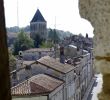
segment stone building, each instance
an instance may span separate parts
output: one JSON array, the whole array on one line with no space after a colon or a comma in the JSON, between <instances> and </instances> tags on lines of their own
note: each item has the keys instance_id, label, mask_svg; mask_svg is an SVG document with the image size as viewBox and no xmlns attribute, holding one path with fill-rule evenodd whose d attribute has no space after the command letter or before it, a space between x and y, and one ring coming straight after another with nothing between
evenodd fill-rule
<instances>
[{"instance_id":1,"label":"stone building","mask_svg":"<svg viewBox=\"0 0 110 100\"><path fill-rule=\"evenodd\" d=\"M53 77L63 80L65 82L64 85L63 89L64 99L62 100L72 100L74 97L74 100L82 100L88 87L92 80L94 75L93 66L93 61L91 53L86 52L88 53L85 54L77 57L75 57L72 59L70 59L69 64L67 60L67 62L63 64L58 61L58 60L48 56L43 57L36 61L25 61L23 65L25 66L19 70L16 71L16 74L12 73L11 77L12 76L16 75L17 77L13 81L14 83L17 79L18 83L19 83L35 75L40 74L44 74L44 73ZM12 78L13 80L13 77Z\"/></svg>"},{"instance_id":2,"label":"stone building","mask_svg":"<svg viewBox=\"0 0 110 100\"><path fill-rule=\"evenodd\" d=\"M40 38L44 40L46 39L47 35L47 23L43 16L42 15L39 9L38 8L35 14L30 23L30 37L33 39L35 39L37 34L38 37L38 34Z\"/></svg>"},{"instance_id":3,"label":"stone building","mask_svg":"<svg viewBox=\"0 0 110 100\"><path fill-rule=\"evenodd\" d=\"M32 49L31 49L23 51L23 60L25 60L29 61L34 60L34 61L40 59L41 57L48 56L53 56L54 52L55 51L50 48L34 48Z\"/></svg>"},{"instance_id":4,"label":"stone building","mask_svg":"<svg viewBox=\"0 0 110 100\"><path fill-rule=\"evenodd\" d=\"M79 62L75 62L77 63L76 66L77 66L75 70L76 74L78 75L77 78L79 78L79 86L77 83L78 86L78 88L76 89L76 93L78 93L80 98L80 99L77 100L82 100L85 94L85 92L86 92L89 85L93 79L94 75L93 62L93 60L90 54L90 53L86 54L81 56L83 57L81 57ZM76 87L77 87L77 86L74 86Z\"/></svg>"},{"instance_id":5,"label":"stone building","mask_svg":"<svg viewBox=\"0 0 110 100\"><path fill-rule=\"evenodd\" d=\"M56 79L47 75L41 74L37 75L36 75L32 77L27 80L26 80L19 84L11 88L12 98L12 100L64 100L63 97L63 83L65 83L61 80Z\"/></svg>"},{"instance_id":6,"label":"stone building","mask_svg":"<svg viewBox=\"0 0 110 100\"><path fill-rule=\"evenodd\" d=\"M53 77L60 79L64 81L65 81L63 89L64 93L63 93L64 95L64 99L62 100L71 100L74 96L75 91L74 90L74 77L75 79L74 70L74 66L72 66L67 64L63 64L61 63L55 59L48 56L45 56L38 60L33 62L29 61L27 61L27 65L26 65L21 69L16 71L16 75L16 79L13 80L14 83L17 79L18 83L20 83L25 80L32 76L39 74L44 74L44 73L52 76ZM14 74L15 75L13 72L11 75L11 79L13 79ZM31 67L27 69L26 66L29 67Z\"/></svg>"},{"instance_id":7,"label":"stone building","mask_svg":"<svg viewBox=\"0 0 110 100\"><path fill-rule=\"evenodd\" d=\"M65 81L63 89L63 93L65 97L64 96L64 100L70 100L74 98L74 100L82 100L85 95L85 91L86 92L88 87L92 80L94 75L93 66L93 58L92 49L91 52L84 52L84 49L82 54L81 52L80 55L77 55L77 47L72 45L69 45L70 49L69 53L71 53L70 55L68 53L67 55L65 50L65 55L68 56L69 59L63 60L65 61L64 63L60 63L60 61L51 57L47 56L42 57L36 61L24 61L23 63L24 67L19 70L15 72L17 73L16 75L18 79L14 79L13 82L17 82L15 81L18 80L18 83L22 82L22 81L31 77L38 74L44 74L44 73L56 78L61 79L64 81ZM71 55L72 55L74 56L71 57ZM14 74L10 75L13 76ZM75 54L73 54L74 51ZM13 77L12 78L13 80Z\"/></svg>"}]
</instances>

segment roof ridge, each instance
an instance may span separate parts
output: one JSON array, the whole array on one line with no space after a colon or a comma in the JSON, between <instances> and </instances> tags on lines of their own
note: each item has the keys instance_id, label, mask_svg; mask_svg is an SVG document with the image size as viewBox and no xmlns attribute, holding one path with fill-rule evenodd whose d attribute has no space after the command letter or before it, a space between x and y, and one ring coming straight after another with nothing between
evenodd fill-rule
<instances>
[{"instance_id":1,"label":"roof ridge","mask_svg":"<svg viewBox=\"0 0 110 100\"><path fill-rule=\"evenodd\" d=\"M47 56L46 56L44 57L43 57L36 61L37 62L42 65L46 66L55 70L64 74L69 72L74 69L74 66L67 64L63 64L51 57Z\"/></svg>"}]
</instances>

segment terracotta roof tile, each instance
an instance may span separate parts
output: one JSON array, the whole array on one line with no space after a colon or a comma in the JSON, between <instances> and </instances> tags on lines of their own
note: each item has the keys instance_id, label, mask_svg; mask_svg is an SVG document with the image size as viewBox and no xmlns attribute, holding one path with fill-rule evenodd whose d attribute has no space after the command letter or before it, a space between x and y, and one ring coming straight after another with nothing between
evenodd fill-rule
<instances>
[{"instance_id":1,"label":"terracotta roof tile","mask_svg":"<svg viewBox=\"0 0 110 100\"><path fill-rule=\"evenodd\" d=\"M43 65L53 69L62 73L67 73L75 68L74 67L74 66L67 64L63 64L58 61L55 59L51 57L47 56L43 57L41 59L37 60L37 62Z\"/></svg>"},{"instance_id":2,"label":"terracotta roof tile","mask_svg":"<svg viewBox=\"0 0 110 100\"><path fill-rule=\"evenodd\" d=\"M56 79L47 75L41 74L34 76L27 80L21 83L16 86L11 88L11 91L12 95L26 95L37 94L35 95L40 94L42 94L40 95L51 92L52 91L58 87L62 84L63 84L63 81Z\"/></svg>"}]
</instances>

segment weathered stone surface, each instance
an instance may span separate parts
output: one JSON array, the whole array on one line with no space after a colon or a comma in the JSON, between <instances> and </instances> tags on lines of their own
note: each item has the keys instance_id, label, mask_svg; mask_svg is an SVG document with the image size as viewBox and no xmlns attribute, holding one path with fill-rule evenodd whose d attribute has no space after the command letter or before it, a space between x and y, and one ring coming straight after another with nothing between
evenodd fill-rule
<instances>
[{"instance_id":1,"label":"weathered stone surface","mask_svg":"<svg viewBox=\"0 0 110 100\"><path fill-rule=\"evenodd\" d=\"M95 60L95 64L96 70L103 73L103 86L102 91L98 96L99 100L110 100L110 0L80 0L79 4L80 12L81 16L84 18L85 18L90 21L94 28L94 35L95 33L94 40L94 50Z\"/></svg>"},{"instance_id":2,"label":"weathered stone surface","mask_svg":"<svg viewBox=\"0 0 110 100\"><path fill-rule=\"evenodd\" d=\"M94 35L95 33L94 40L94 52L95 50L94 54L96 59L94 60L96 60L95 64L96 68L97 71L101 71L103 73L110 73L110 40L109 42L110 38L110 0L80 0L79 4L80 12L81 16L86 19L90 21L94 28Z\"/></svg>"},{"instance_id":3,"label":"weathered stone surface","mask_svg":"<svg viewBox=\"0 0 110 100\"><path fill-rule=\"evenodd\" d=\"M104 82L103 86L102 91L98 96L99 100L110 100L110 74L104 74L103 77L103 84Z\"/></svg>"}]
</instances>

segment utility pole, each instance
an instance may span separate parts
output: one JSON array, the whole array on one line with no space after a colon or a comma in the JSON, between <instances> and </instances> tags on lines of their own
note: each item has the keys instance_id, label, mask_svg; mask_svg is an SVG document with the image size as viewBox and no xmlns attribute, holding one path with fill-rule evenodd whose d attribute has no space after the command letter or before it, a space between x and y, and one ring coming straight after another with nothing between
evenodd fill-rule
<instances>
[{"instance_id":1,"label":"utility pole","mask_svg":"<svg viewBox=\"0 0 110 100\"><path fill-rule=\"evenodd\" d=\"M19 28L19 4L18 0L17 1L17 25Z\"/></svg>"},{"instance_id":2,"label":"utility pole","mask_svg":"<svg viewBox=\"0 0 110 100\"><path fill-rule=\"evenodd\" d=\"M56 15L55 18L55 23L54 28L55 26L54 33L54 46L55 58L56 60Z\"/></svg>"}]
</instances>

